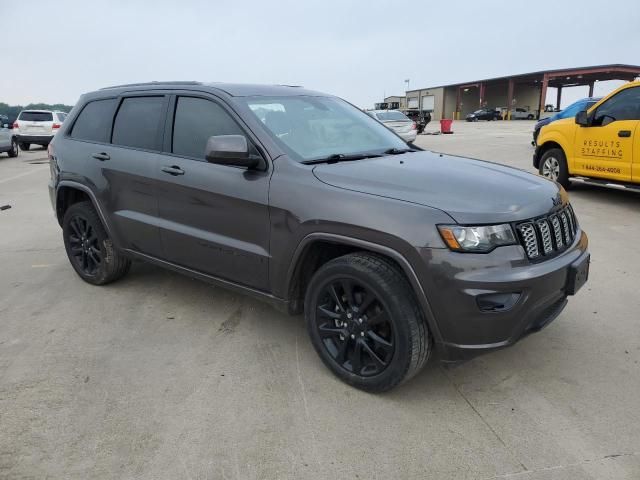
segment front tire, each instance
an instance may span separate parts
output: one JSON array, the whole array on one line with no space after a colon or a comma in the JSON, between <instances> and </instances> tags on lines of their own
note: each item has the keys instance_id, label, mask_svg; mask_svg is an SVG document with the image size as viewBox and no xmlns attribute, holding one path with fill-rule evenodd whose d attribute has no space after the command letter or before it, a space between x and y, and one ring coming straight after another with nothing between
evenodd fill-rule
<instances>
[{"instance_id":1,"label":"front tire","mask_svg":"<svg viewBox=\"0 0 640 480\"><path fill-rule=\"evenodd\" d=\"M371 392L386 391L411 378L425 365L430 353L430 339L428 329L409 283L399 268L382 256L363 252L346 255L329 261L318 270L312 278L305 297L305 317L312 344L326 366L343 381L360 389Z\"/></svg>"},{"instance_id":2,"label":"front tire","mask_svg":"<svg viewBox=\"0 0 640 480\"><path fill-rule=\"evenodd\" d=\"M14 158L18 156L19 152L18 144L17 140L13 139L11 143L11 150L9 150L8 155L9 157Z\"/></svg>"},{"instance_id":3,"label":"front tire","mask_svg":"<svg viewBox=\"0 0 640 480\"><path fill-rule=\"evenodd\" d=\"M553 148L546 151L540 160L539 173L546 178L558 182L567 190L570 186L568 168L564 152L558 148Z\"/></svg>"},{"instance_id":4,"label":"front tire","mask_svg":"<svg viewBox=\"0 0 640 480\"><path fill-rule=\"evenodd\" d=\"M77 274L86 282L96 285L103 285L117 280L126 274L130 267L131 262L115 249L111 240L105 230L99 216L90 202L79 202L69 207L64 216L62 227L65 248L70 262Z\"/></svg>"}]
</instances>

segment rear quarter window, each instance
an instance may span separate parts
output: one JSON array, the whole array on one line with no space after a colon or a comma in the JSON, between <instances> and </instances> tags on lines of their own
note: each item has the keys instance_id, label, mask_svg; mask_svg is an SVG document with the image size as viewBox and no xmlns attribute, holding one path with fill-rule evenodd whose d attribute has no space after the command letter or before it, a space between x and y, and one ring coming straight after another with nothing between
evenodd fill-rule
<instances>
[{"instance_id":1,"label":"rear quarter window","mask_svg":"<svg viewBox=\"0 0 640 480\"><path fill-rule=\"evenodd\" d=\"M53 121L53 114L50 112L21 112L19 116L18 120L38 122L48 122Z\"/></svg>"},{"instance_id":2,"label":"rear quarter window","mask_svg":"<svg viewBox=\"0 0 640 480\"><path fill-rule=\"evenodd\" d=\"M76 120L71 131L71 137L76 139L90 141L106 143L109 138L109 132L115 108L117 103L117 99L106 99L104 100L98 100L90 102L84 107Z\"/></svg>"}]
</instances>

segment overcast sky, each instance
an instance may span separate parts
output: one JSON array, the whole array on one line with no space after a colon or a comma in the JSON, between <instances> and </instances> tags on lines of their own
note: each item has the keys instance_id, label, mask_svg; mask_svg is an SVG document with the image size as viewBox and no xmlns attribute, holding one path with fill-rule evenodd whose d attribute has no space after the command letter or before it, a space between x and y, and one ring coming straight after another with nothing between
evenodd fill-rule
<instances>
[{"instance_id":1,"label":"overcast sky","mask_svg":"<svg viewBox=\"0 0 640 480\"><path fill-rule=\"evenodd\" d=\"M640 3L636 0L605 2L601 0L476 1L306 0L218 0L0 0L0 30L3 41L0 51L0 102L15 104L38 102L74 104L81 93L109 85L155 80L189 80L294 84L339 95L362 107L370 107L384 95L403 94L407 77L412 89L538 70L613 63L640 64ZM563 103L586 94L586 88L564 93ZM602 84L599 93L605 93L612 87Z\"/></svg>"}]
</instances>

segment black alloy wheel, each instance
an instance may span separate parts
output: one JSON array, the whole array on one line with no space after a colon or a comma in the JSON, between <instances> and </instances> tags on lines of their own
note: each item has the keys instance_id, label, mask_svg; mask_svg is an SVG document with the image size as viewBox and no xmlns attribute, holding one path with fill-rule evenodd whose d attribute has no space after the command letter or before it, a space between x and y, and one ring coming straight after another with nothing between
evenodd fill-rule
<instances>
[{"instance_id":1,"label":"black alloy wheel","mask_svg":"<svg viewBox=\"0 0 640 480\"><path fill-rule=\"evenodd\" d=\"M87 276L95 276L103 260L103 254L95 230L87 219L80 214L75 214L69 221L70 232L68 237L69 241L70 253L78 268Z\"/></svg>"},{"instance_id":2,"label":"black alloy wheel","mask_svg":"<svg viewBox=\"0 0 640 480\"><path fill-rule=\"evenodd\" d=\"M371 288L354 278L336 278L326 283L323 287L317 308L316 323L317 332L330 356L338 366L353 374L365 377L377 375L386 369L392 359L395 348L394 339L394 329L382 300L378 298Z\"/></svg>"},{"instance_id":3,"label":"black alloy wheel","mask_svg":"<svg viewBox=\"0 0 640 480\"><path fill-rule=\"evenodd\" d=\"M17 157L19 153L19 149L17 140L13 139L12 138L11 146L11 150L9 150L8 155L13 158Z\"/></svg>"},{"instance_id":4,"label":"black alloy wheel","mask_svg":"<svg viewBox=\"0 0 640 480\"><path fill-rule=\"evenodd\" d=\"M354 252L328 261L314 273L306 290L304 304L305 318L312 345L326 366L341 380L353 386L369 392L381 392L386 391L411 378L426 364L431 350L431 338L420 307L413 293L413 289L402 270L392 261L385 257L371 252Z\"/></svg>"},{"instance_id":5,"label":"black alloy wheel","mask_svg":"<svg viewBox=\"0 0 640 480\"><path fill-rule=\"evenodd\" d=\"M71 264L78 275L87 282L96 285L103 285L114 281L125 275L129 270L131 263L124 255L115 248L104 227L99 216L89 201L72 204L65 213L62 224L63 230L63 237L66 251Z\"/></svg>"}]
</instances>

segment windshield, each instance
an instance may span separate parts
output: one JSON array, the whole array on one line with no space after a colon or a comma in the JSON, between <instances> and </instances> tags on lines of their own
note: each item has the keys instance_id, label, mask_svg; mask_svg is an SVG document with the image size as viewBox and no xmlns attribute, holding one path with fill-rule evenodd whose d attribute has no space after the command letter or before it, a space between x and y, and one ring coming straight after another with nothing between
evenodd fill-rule
<instances>
[{"instance_id":1,"label":"windshield","mask_svg":"<svg viewBox=\"0 0 640 480\"><path fill-rule=\"evenodd\" d=\"M593 99L591 100L581 100L574 103L562 111L557 113L556 116L557 119L561 119L573 117L579 112L583 110L587 110L598 101Z\"/></svg>"},{"instance_id":2,"label":"windshield","mask_svg":"<svg viewBox=\"0 0 640 480\"><path fill-rule=\"evenodd\" d=\"M398 111L387 111L385 112L377 112L376 117L381 121L411 121L406 115Z\"/></svg>"},{"instance_id":3,"label":"windshield","mask_svg":"<svg viewBox=\"0 0 640 480\"><path fill-rule=\"evenodd\" d=\"M319 159L332 155L351 155L373 153L380 154L391 149L407 149L407 144L392 132L365 113L341 99L332 97L286 96L284 97L248 97L243 99L247 104L250 110L265 126L274 139L297 161L305 161Z\"/></svg>"},{"instance_id":4,"label":"windshield","mask_svg":"<svg viewBox=\"0 0 640 480\"><path fill-rule=\"evenodd\" d=\"M484 110L480 109L482 110L477 110L472 113L475 114L477 115L478 114L484 113Z\"/></svg>"}]
</instances>

